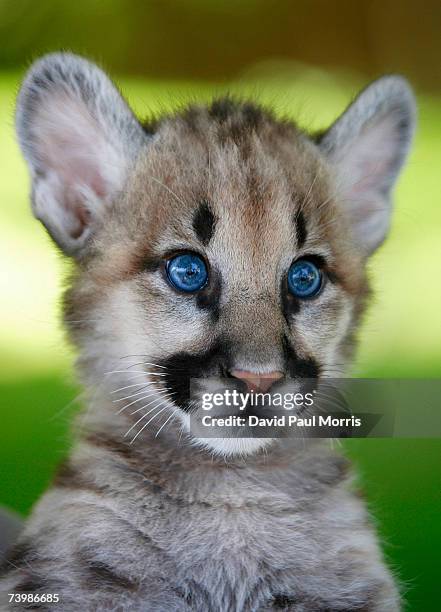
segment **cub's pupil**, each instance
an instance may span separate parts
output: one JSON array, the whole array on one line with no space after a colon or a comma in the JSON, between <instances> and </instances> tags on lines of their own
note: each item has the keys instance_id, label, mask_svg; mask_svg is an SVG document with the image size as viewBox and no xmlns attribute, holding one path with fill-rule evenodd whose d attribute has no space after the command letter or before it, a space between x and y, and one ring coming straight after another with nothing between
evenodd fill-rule
<instances>
[{"instance_id":1,"label":"cub's pupil","mask_svg":"<svg viewBox=\"0 0 441 612\"><path fill-rule=\"evenodd\" d=\"M315 272L308 267L302 267L296 274L295 279L299 286L304 289L309 287L313 283L315 278Z\"/></svg>"}]
</instances>

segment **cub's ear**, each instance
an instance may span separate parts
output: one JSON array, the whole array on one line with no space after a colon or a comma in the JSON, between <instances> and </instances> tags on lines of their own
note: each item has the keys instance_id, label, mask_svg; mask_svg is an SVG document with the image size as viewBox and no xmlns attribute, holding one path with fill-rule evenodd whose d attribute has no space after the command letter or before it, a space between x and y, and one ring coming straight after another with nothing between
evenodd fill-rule
<instances>
[{"instance_id":1,"label":"cub's ear","mask_svg":"<svg viewBox=\"0 0 441 612\"><path fill-rule=\"evenodd\" d=\"M416 107L413 93L405 80L398 76L388 76L375 81L362 92L335 123L319 138L319 146L333 165L336 175L338 193L347 209L353 227L355 240L364 255L370 255L384 240L388 232L392 207L391 193L410 146L415 126Z\"/></svg>"},{"instance_id":2,"label":"cub's ear","mask_svg":"<svg viewBox=\"0 0 441 612\"><path fill-rule=\"evenodd\" d=\"M66 254L80 257L98 222L102 220L110 204L124 187L127 173L147 139L140 124L114 85L98 67L84 59L69 53L58 53L45 56L32 66L23 83L18 98L16 113L16 124L19 142L30 171L32 182L32 205L34 214L45 226L52 237Z\"/></svg>"}]
</instances>

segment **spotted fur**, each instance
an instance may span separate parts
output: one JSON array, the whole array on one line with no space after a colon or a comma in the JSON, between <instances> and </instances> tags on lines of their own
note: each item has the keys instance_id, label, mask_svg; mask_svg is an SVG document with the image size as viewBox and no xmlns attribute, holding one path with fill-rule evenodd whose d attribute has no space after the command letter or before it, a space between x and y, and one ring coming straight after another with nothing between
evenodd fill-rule
<instances>
[{"instance_id":1,"label":"spotted fur","mask_svg":"<svg viewBox=\"0 0 441 612\"><path fill-rule=\"evenodd\" d=\"M87 409L77 422L77 442L68 460L34 510L17 545L8 555L1 587L4 592L59 592L63 610L198 611L399 611L398 591L386 566L362 500L352 493L348 462L321 442L265 439L196 440L188 430L188 382L191 377L226 376L235 368L260 373L278 371L291 378L342 376L350 364L356 331L369 294L365 268L367 257L384 239L389 221L392 186L408 149L414 122L414 102L407 84L398 77L387 77L371 85L326 133L312 136L254 104L225 98L206 106L195 106L142 128L112 84L96 66L69 54L54 54L37 62L26 77L18 99L17 120L19 138L33 180L33 208L61 249L74 258L75 268L64 301L64 321L79 352L78 371L89 395ZM201 254L209 269L209 283L196 295L181 295L166 282L165 260L183 249ZM312 300L300 300L287 292L287 271L293 260L307 256L316 262L326 279L322 292ZM37 609L61 609L47 603ZM3 598L0 610L10 609Z\"/></svg>"}]
</instances>

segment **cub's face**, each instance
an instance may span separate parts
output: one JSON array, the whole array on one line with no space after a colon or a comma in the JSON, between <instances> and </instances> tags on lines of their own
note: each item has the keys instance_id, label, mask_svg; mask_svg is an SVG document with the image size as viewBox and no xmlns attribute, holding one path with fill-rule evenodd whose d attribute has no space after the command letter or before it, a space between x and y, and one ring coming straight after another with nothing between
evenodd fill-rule
<instances>
[{"instance_id":1,"label":"cub's face","mask_svg":"<svg viewBox=\"0 0 441 612\"><path fill-rule=\"evenodd\" d=\"M390 212L390 191L407 150L413 127L413 100L406 83L397 77L382 79L368 88L326 133L311 139L291 124L279 121L253 105L222 100L206 108L194 108L143 129L100 69L75 56L60 54L44 58L33 67L20 92L17 116L19 138L33 176L33 209L61 248L77 260L77 270L66 296L65 320L80 351L80 363L88 384L101 385L121 403L119 413L130 422L130 434L141 443L144 429L160 431L171 421L187 425L192 406L190 380L225 378L238 388L266 391L283 388L288 380L342 375L351 353L352 340L366 296L365 261L386 236ZM257 439L205 439L204 444L219 453L252 452L269 442Z\"/></svg>"}]
</instances>

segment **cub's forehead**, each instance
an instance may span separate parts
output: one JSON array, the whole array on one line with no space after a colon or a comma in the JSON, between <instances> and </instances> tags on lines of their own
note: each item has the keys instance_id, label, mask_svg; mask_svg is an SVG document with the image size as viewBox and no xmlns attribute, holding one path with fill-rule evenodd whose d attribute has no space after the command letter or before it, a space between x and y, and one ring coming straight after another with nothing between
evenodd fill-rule
<instances>
[{"instance_id":1,"label":"cub's forehead","mask_svg":"<svg viewBox=\"0 0 441 612\"><path fill-rule=\"evenodd\" d=\"M297 230L303 235L307 223L312 224L325 200L329 198L329 182L327 170L315 144L291 123L275 120L272 115L250 104L237 104L227 99L206 107L191 108L179 115L164 120L155 130L150 143L146 148L128 185L128 195L123 205L139 227L148 223L151 239L165 241L176 239L207 241L209 236L228 223L233 234L241 229L265 239L270 237L272 230L280 229L279 240Z\"/></svg>"},{"instance_id":2,"label":"cub's forehead","mask_svg":"<svg viewBox=\"0 0 441 612\"><path fill-rule=\"evenodd\" d=\"M268 196L269 190L290 191L293 198L305 195L323 162L317 147L294 123L278 120L270 113L250 104L239 104L227 99L215 102L209 107L193 107L174 117L166 119L157 127L150 152L146 151L146 163L166 178L180 182L180 189L206 192L211 191L213 196L219 191L234 192L244 197Z\"/></svg>"},{"instance_id":3,"label":"cub's forehead","mask_svg":"<svg viewBox=\"0 0 441 612\"><path fill-rule=\"evenodd\" d=\"M278 122L269 115L233 107L230 114L203 108L191 109L180 115L164 120L155 129L110 216L96 242L96 252L104 255L94 260L101 273L111 280L135 275L147 269L155 270L160 263L179 250L192 250L206 255L211 264L220 268L228 277L237 279L251 269L258 271L258 276L269 283L297 257L310 254L322 257L338 276L343 277L342 270L350 265L358 269L358 260L353 253L345 216L338 201L334 201L330 171L314 142L292 125Z\"/></svg>"}]
</instances>

